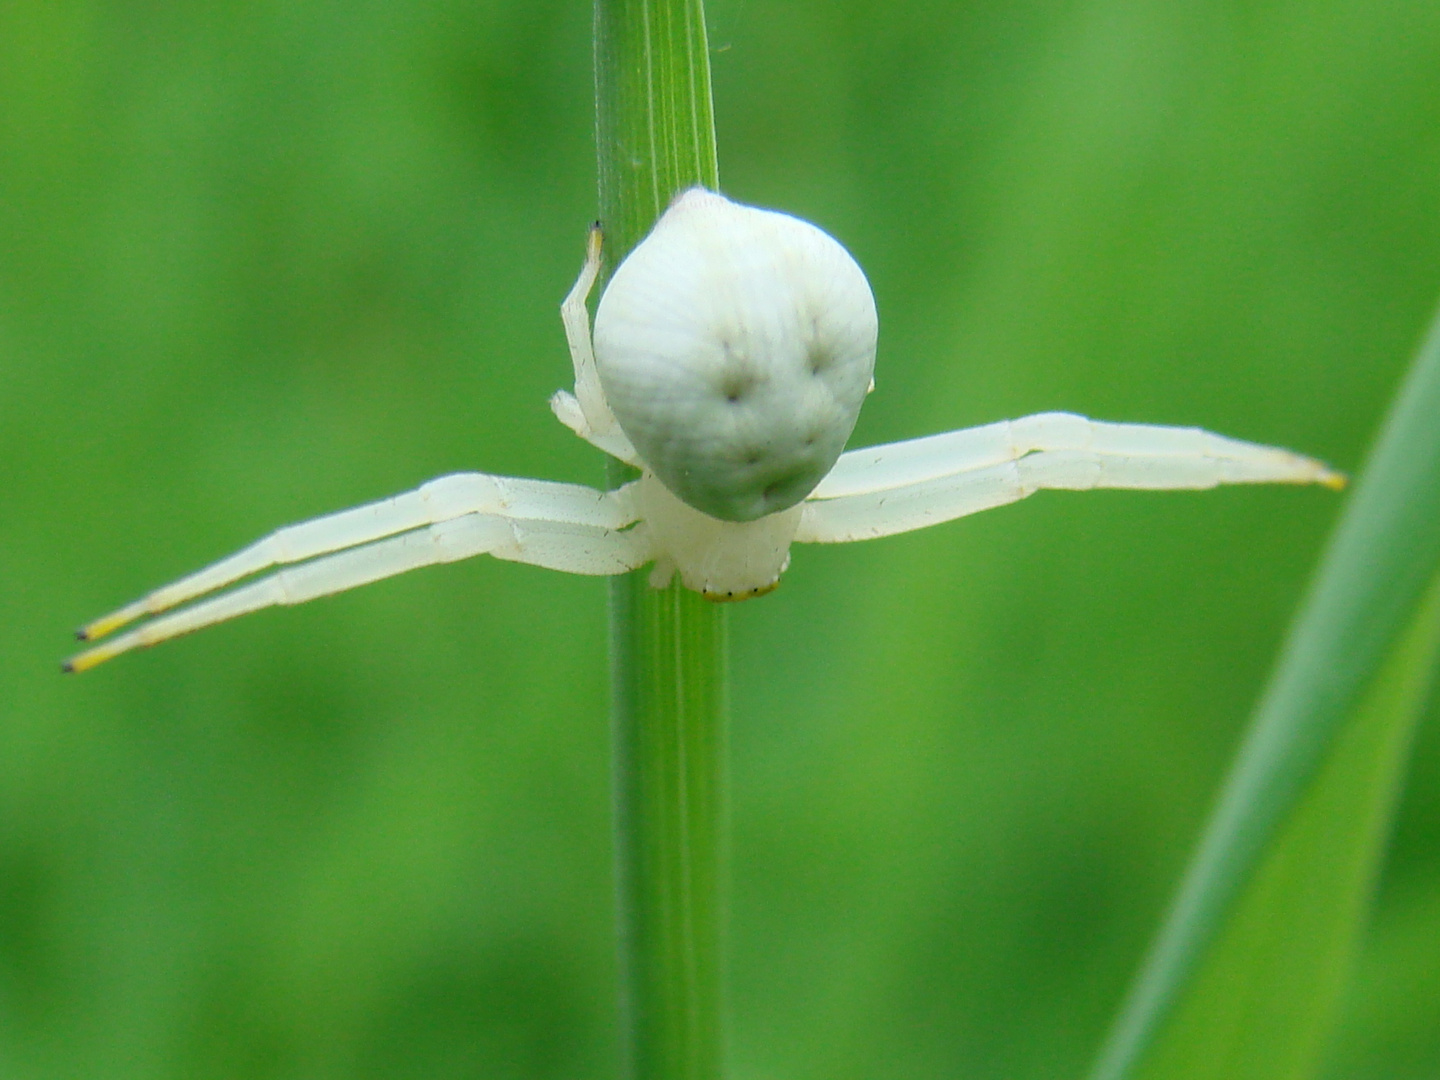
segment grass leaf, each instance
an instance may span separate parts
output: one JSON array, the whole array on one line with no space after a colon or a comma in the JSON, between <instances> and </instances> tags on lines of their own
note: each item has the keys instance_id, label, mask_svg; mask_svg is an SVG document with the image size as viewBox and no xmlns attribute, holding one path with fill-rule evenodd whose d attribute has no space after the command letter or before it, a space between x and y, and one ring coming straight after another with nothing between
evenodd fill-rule
<instances>
[{"instance_id":1,"label":"grass leaf","mask_svg":"<svg viewBox=\"0 0 1440 1080\"><path fill-rule=\"evenodd\" d=\"M1155 1055L1175 1053L1175 1068L1146 1076L1192 1076L1177 1063L1218 1054L1220 1046L1273 1044L1275 1064L1256 1063L1254 1075L1281 1076L1282 1062L1299 1060L1334 994L1315 985L1286 1006L1278 998L1307 961L1322 973L1348 951L1368 881L1401 770L1384 762L1405 743L1415 712L1402 689L1423 675L1423 593L1440 566L1440 322L1437 318L1396 400L1290 636L1229 779L1159 937L1132 988L1093 1075L1094 1080L1122 1080ZM1306 901L1307 915L1336 939L1322 944L1304 935L1283 907L1297 901L1308 879L1309 890L1330 895L1332 911L1307 910L1312 902L1328 908L1319 894ZM1308 818L1324 812L1350 815L1343 830L1326 829ZM1236 999L1275 997L1262 1016ZM1183 1058L1178 1047L1194 1039L1198 1058ZM1330 845L1309 834L1315 828L1330 832ZM1322 948L1335 956L1301 958ZM1330 767L1355 776L1326 776ZM1367 724L1393 729L1367 733Z\"/></svg>"},{"instance_id":2,"label":"grass leaf","mask_svg":"<svg viewBox=\"0 0 1440 1080\"><path fill-rule=\"evenodd\" d=\"M1438 576L1406 633L1394 649L1352 720L1343 728L1317 776L1279 832L1206 957L1192 985L1139 1074L1150 1080L1294 1080L1313 1075L1362 930L1410 744L1440 653L1440 580Z\"/></svg>"}]
</instances>

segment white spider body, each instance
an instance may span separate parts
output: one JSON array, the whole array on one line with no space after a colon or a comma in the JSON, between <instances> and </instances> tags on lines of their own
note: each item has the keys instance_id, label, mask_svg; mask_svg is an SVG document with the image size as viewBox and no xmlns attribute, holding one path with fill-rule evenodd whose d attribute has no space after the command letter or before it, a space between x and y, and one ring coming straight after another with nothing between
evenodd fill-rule
<instances>
[{"instance_id":1,"label":"white spider body","mask_svg":"<svg viewBox=\"0 0 1440 1080\"><path fill-rule=\"evenodd\" d=\"M789 551L803 515L803 506L795 505L752 521L732 522L712 517L683 502L648 470L629 489L654 566L650 583L662 588L677 571L684 586L715 600L739 600L761 595L774 589L789 562Z\"/></svg>"},{"instance_id":2,"label":"white spider body","mask_svg":"<svg viewBox=\"0 0 1440 1080\"><path fill-rule=\"evenodd\" d=\"M797 504L829 473L851 432L872 379L878 324L873 298L863 272L839 243L811 224L783 214L742 206L698 187L679 195L648 236L616 270L597 308L593 347L600 383L611 410L647 466L685 503L715 518L735 522L752 521Z\"/></svg>"},{"instance_id":3,"label":"white spider body","mask_svg":"<svg viewBox=\"0 0 1440 1080\"><path fill-rule=\"evenodd\" d=\"M794 542L848 542L908 531L1010 503L1043 489L1202 489L1225 483L1318 483L1340 488L1344 478L1311 458L1194 429L1096 422L1074 414L1048 413L840 454L871 381L876 335L875 307L864 274L841 246L818 229L786 215L744 207L694 188L678 197L646 240L618 268L600 303L593 347L586 302L600 267L600 232L592 229L585 266L560 310L575 370L575 393L558 392L550 402L559 420L600 449L641 470L640 478L608 493L579 485L469 473L437 478L413 492L285 528L80 630L81 639L98 638L133 620L166 611L278 566L273 573L159 617L78 655L65 667L81 671L113 656L267 606L298 603L416 568L483 554L587 575L614 575L654 563L650 583L661 588L677 573L685 586L718 601L761 595L778 585Z\"/></svg>"}]
</instances>

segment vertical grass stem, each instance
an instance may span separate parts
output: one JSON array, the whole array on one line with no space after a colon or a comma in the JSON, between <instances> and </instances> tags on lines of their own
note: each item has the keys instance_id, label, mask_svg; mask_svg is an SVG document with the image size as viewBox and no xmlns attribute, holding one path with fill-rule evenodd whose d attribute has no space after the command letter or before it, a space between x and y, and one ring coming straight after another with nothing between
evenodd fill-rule
<instances>
[{"instance_id":1,"label":"vertical grass stem","mask_svg":"<svg viewBox=\"0 0 1440 1080\"><path fill-rule=\"evenodd\" d=\"M652 590L642 571L616 580L612 588L612 663L623 1040L629 1077L639 1080L718 1080L722 1073L723 1034L721 941L724 924L726 643L725 610L678 586ZM707 42L702 0L595 0L595 41L599 197L607 263L612 269L645 234L675 194L693 185L718 186ZM612 480L628 479L619 465Z\"/></svg>"}]
</instances>

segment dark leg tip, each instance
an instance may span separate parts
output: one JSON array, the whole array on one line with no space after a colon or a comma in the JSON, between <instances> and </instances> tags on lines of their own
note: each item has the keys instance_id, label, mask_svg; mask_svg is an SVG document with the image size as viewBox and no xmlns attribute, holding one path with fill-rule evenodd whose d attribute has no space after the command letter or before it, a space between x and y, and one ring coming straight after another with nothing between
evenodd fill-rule
<instances>
[{"instance_id":1,"label":"dark leg tip","mask_svg":"<svg viewBox=\"0 0 1440 1080\"><path fill-rule=\"evenodd\" d=\"M69 661L64 661L61 666L62 673L74 673L74 665Z\"/></svg>"},{"instance_id":2,"label":"dark leg tip","mask_svg":"<svg viewBox=\"0 0 1440 1080\"><path fill-rule=\"evenodd\" d=\"M84 627L74 630L74 635L77 640L84 641L89 640L89 636Z\"/></svg>"}]
</instances>

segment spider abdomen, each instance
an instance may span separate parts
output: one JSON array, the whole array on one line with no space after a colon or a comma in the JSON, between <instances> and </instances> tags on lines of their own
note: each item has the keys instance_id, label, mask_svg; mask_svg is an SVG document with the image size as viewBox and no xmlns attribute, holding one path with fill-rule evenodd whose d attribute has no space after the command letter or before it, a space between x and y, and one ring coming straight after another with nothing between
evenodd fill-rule
<instances>
[{"instance_id":1,"label":"spider abdomen","mask_svg":"<svg viewBox=\"0 0 1440 1080\"><path fill-rule=\"evenodd\" d=\"M841 245L815 226L784 214L742 206L698 187L681 194L615 273L599 304L594 329L596 365L609 406L645 463L676 496L703 513L727 521L751 521L793 506L808 495L833 466L853 428L873 373L877 325L874 301L863 272Z\"/></svg>"}]
</instances>

